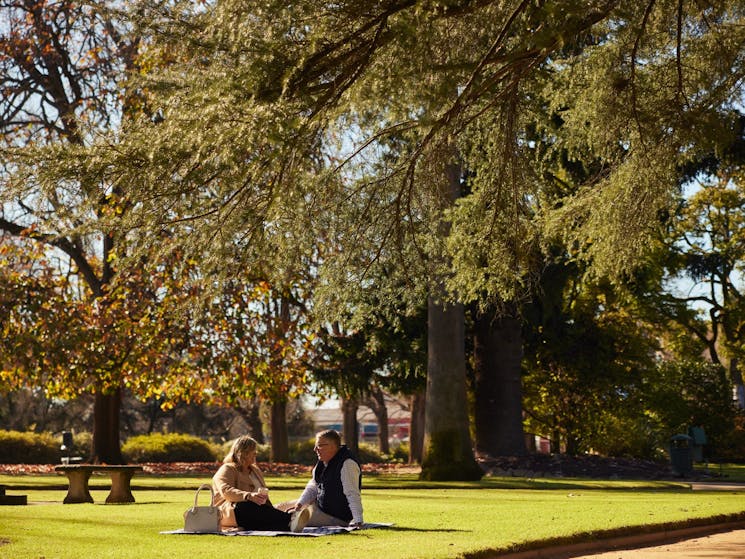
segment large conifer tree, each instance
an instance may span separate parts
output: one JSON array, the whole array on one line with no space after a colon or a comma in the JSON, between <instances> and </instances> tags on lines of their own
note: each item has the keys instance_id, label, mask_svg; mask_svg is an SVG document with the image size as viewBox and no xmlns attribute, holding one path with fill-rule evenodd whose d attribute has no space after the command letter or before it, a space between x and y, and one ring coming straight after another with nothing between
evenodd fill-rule
<instances>
[{"instance_id":1,"label":"large conifer tree","mask_svg":"<svg viewBox=\"0 0 745 559\"><path fill-rule=\"evenodd\" d=\"M318 272L317 306L333 316L331 301L345 302L350 287L365 288L372 265L399 262L415 287L425 287L445 305L515 299L530 271L530 255L543 234L563 238L601 274L624 274L644 251L646 232L677 186L674 169L703 143L716 141L706 125L714 112L735 102L743 74L743 6L738 2L637 2L614 0L528 1L410 0L319 2L262 2L227 0L193 9L163 4L147 14L152 59L169 61L140 84L149 97L150 118L131 128L116 149L99 151L101 165L88 168L93 174L114 171L134 208L131 225L158 230L164 222L189 224L182 245L219 271L223 259L272 255L272 269L291 270L294 261L312 255ZM534 214L544 177L532 155L525 130L537 112L549 112L564 123L552 140L571 157L599 159L601 168L572 198ZM449 206L437 202L444 166L457 161L472 174L467 195ZM429 370L430 375L460 378L461 364ZM422 289L390 290L390 294L422 300ZM453 455L430 448L438 468ZM472 460L466 445L458 445L457 463ZM444 441L429 421L429 439L434 446ZM327 173L308 163L319 158ZM452 390L447 381L435 390ZM443 238L442 219L450 223Z\"/></svg>"}]
</instances>

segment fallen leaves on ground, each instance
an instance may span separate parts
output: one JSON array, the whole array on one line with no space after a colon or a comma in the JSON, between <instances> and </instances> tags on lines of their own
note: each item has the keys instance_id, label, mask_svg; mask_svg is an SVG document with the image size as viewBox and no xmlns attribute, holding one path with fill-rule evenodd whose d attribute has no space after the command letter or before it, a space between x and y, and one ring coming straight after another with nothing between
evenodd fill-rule
<instances>
[{"instance_id":1,"label":"fallen leaves on ground","mask_svg":"<svg viewBox=\"0 0 745 559\"><path fill-rule=\"evenodd\" d=\"M168 463L142 463L144 473L154 475L212 475L220 468L221 462L170 462ZM60 464L0 464L0 474L7 475L24 475L55 474L54 467ZM299 464L260 462L259 466L265 475L304 475L310 473L312 466ZM362 464L363 472L372 474L389 473L418 473L420 468L402 464L384 464Z\"/></svg>"}]
</instances>

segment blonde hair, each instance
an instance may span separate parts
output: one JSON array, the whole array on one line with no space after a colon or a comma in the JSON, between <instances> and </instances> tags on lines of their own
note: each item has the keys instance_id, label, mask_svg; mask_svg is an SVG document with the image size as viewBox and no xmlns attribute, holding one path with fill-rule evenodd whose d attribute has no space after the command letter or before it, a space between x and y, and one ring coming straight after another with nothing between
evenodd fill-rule
<instances>
[{"instance_id":1,"label":"blonde hair","mask_svg":"<svg viewBox=\"0 0 745 559\"><path fill-rule=\"evenodd\" d=\"M242 466L243 462L242 459L245 453L257 449L257 442L250 435L245 435L236 439L233 443L230 450L223 460L224 463L230 463Z\"/></svg>"}]
</instances>

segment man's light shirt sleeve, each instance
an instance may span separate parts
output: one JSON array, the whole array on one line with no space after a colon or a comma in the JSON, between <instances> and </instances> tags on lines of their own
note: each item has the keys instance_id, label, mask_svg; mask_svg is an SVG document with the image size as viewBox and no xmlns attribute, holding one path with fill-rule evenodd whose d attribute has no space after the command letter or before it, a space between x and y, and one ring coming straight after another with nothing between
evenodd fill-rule
<instances>
[{"instance_id":1,"label":"man's light shirt sleeve","mask_svg":"<svg viewBox=\"0 0 745 559\"><path fill-rule=\"evenodd\" d=\"M359 465L353 459L347 459L342 466L340 474L342 484L343 492L347 499L353 517L351 523L363 523L363 513L359 483L361 473Z\"/></svg>"},{"instance_id":2,"label":"man's light shirt sleeve","mask_svg":"<svg viewBox=\"0 0 745 559\"><path fill-rule=\"evenodd\" d=\"M297 501L297 505L305 506L316 501L318 493L318 488L315 481L312 477L307 484L303 492Z\"/></svg>"}]
</instances>

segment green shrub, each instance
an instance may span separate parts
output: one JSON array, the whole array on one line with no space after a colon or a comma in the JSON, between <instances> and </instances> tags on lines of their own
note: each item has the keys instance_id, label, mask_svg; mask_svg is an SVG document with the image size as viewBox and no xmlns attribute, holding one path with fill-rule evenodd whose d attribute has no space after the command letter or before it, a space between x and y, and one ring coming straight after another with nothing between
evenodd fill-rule
<instances>
[{"instance_id":1,"label":"green shrub","mask_svg":"<svg viewBox=\"0 0 745 559\"><path fill-rule=\"evenodd\" d=\"M598 413L597 430L592 436L588 437L588 441L593 451L603 456L644 458L649 460L665 458L665 453L658 450L666 448L668 437L661 433L659 427L646 417L615 414L611 411L603 411Z\"/></svg>"},{"instance_id":2,"label":"green shrub","mask_svg":"<svg viewBox=\"0 0 745 559\"><path fill-rule=\"evenodd\" d=\"M357 457L361 463L382 463L387 461L387 456L381 454L377 446L369 443L360 443L358 449Z\"/></svg>"},{"instance_id":3,"label":"green shrub","mask_svg":"<svg viewBox=\"0 0 745 559\"><path fill-rule=\"evenodd\" d=\"M218 461L222 461L227 455L231 448L234 441L232 440L231 440L223 442L220 446L219 455Z\"/></svg>"},{"instance_id":4,"label":"green shrub","mask_svg":"<svg viewBox=\"0 0 745 559\"><path fill-rule=\"evenodd\" d=\"M408 442L404 442L395 446L391 446L390 453L388 457L388 461L398 463L408 463L410 451L410 448Z\"/></svg>"},{"instance_id":5,"label":"green shrub","mask_svg":"<svg viewBox=\"0 0 745 559\"><path fill-rule=\"evenodd\" d=\"M290 462L293 463L307 465L314 465L317 460L317 456L314 450L315 442L315 438L294 442L290 443L289 448Z\"/></svg>"},{"instance_id":6,"label":"green shrub","mask_svg":"<svg viewBox=\"0 0 745 559\"><path fill-rule=\"evenodd\" d=\"M269 462L271 457L271 445L267 444L261 444L263 445L258 445L257 450L256 462Z\"/></svg>"},{"instance_id":7,"label":"green shrub","mask_svg":"<svg viewBox=\"0 0 745 559\"><path fill-rule=\"evenodd\" d=\"M51 464L60 462L61 454L60 448L61 440L48 433L23 432L0 430L0 461L7 464Z\"/></svg>"},{"instance_id":8,"label":"green shrub","mask_svg":"<svg viewBox=\"0 0 745 559\"><path fill-rule=\"evenodd\" d=\"M257 447L257 451L256 462L269 462L270 458L271 446L267 444L259 444ZM219 456L218 460L221 461L226 457L232 447L234 440L230 440L220 445Z\"/></svg>"},{"instance_id":9,"label":"green shrub","mask_svg":"<svg viewBox=\"0 0 745 559\"><path fill-rule=\"evenodd\" d=\"M721 438L721 443L712 449L705 449L704 454L717 461L727 461L735 463L745 463L745 412L739 411L734 418L734 425L732 430Z\"/></svg>"},{"instance_id":10,"label":"green shrub","mask_svg":"<svg viewBox=\"0 0 745 559\"><path fill-rule=\"evenodd\" d=\"M122 447L122 453L128 461L137 463L148 462L206 462L221 460L223 456L220 447L202 439L191 435L173 433L169 434L155 433L153 434L130 437Z\"/></svg>"},{"instance_id":11,"label":"green shrub","mask_svg":"<svg viewBox=\"0 0 745 559\"><path fill-rule=\"evenodd\" d=\"M89 457L92 447L92 433L86 431L74 433L73 438L73 447L70 456L77 456L82 457L85 461Z\"/></svg>"},{"instance_id":12,"label":"green shrub","mask_svg":"<svg viewBox=\"0 0 745 559\"><path fill-rule=\"evenodd\" d=\"M403 444L391 449L391 453L387 455L380 452L377 446L369 443L360 443L357 457L361 463L385 463L389 462L400 463L404 463L408 461L409 448L407 444ZM290 443L290 462L305 465L314 465L317 460L317 456L314 450L315 442L315 438L306 440Z\"/></svg>"}]
</instances>

